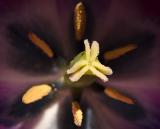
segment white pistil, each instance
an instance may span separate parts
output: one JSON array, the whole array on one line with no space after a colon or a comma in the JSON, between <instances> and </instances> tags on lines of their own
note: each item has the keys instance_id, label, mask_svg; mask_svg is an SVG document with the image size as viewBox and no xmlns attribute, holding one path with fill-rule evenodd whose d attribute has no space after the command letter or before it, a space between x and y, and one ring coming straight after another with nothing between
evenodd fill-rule
<instances>
[{"instance_id":1,"label":"white pistil","mask_svg":"<svg viewBox=\"0 0 160 129\"><path fill-rule=\"evenodd\" d=\"M85 51L79 54L71 61L72 65L67 71L67 74L71 75L69 77L69 78L72 82L76 82L77 81L84 75L92 75L96 76L101 79L105 82L108 81L108 77L107 79L106 75L111 75L113 73L111 68L109 67L107 67L100 63L98 59L99 51L99 43L97 41L93 41L93 42L90 48L90 46L88 40L84 40L85 47Z\"/></svg>"},{"instance_id":2,"label":"white pistil","mask_svg":"<svg viewBox=\"0 0 160 129\"><path fill-rule=\"evenodd\" d=\"M87 66L84 67L77 72L76 72L68 78L70 79L70 80L74 82L77 81L88 71L89 67Z\"/></svg>"},{"instance_id":3,"label":"white pistil","mask_svg":"<svg viewBox=\"0 0 160 129\"><path fill-rule=\"evenodd\" d=\"M74 64L73 67L71 67L68 71L67 69L67 74L70 74L75 72L81 68L82 67L86 65L87 63L87 61L83 60L81 61L79 61Z\"/></svg>"}]
</instances>

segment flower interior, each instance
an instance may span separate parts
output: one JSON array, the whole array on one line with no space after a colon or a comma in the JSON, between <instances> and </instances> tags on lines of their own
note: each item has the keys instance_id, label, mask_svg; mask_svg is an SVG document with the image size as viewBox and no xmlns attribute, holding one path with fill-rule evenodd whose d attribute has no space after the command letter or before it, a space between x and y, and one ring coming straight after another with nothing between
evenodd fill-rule
<instances>
[{"instance_id":1,"label":"flower interior","mask_svg":"<svg viewBox=\"0 0 160 129\"><path fill-rule=\"evenodd\" d=\"M34 85L30 88L26 90L22 96L22 103L26 105L29 105L44 98L52 92L57 92L57 91L62 88L60 86L57 90L54 86L55 86L54 83L58 83L62 85L68 86L77 90L78 90L82 91L79 89L89 86L98 80L104 82L102 83L107 83L108 79L107 75L112 75L113 72L111 68L104 65L99 61L98 56L101 52L99 47L101 47L99 43L96 41L91 42L90 44L88 39L84 39L84 35L86 30L87 21L87 17L85 7L82 2L80 2L75 5L73 22L74 24L73 29L74 27L75 39L78 41L84 41L85 50L81 52L73 57L68 66L65 66L63 74L60 76L57 82L53 82L53 85L45 84ZM51 48L46 42L44 39L40 38L37 34L33 32L29 32L28 35L28 39L48 57L51 58L55 57L55 53ZM132 43L129 44L124 46L110 51L106 51L104 54L104 59L108 61L114 60L136 49L137 49L138 46ZM109 87L104 89L104 94L114 99L130 105L135 104L135 100L131 98L118 91L113 88ZM71 104L74 123L77 126L81 126L83 123L84 114L79 101L76 98Z\"/></svg>"}]
</instances>

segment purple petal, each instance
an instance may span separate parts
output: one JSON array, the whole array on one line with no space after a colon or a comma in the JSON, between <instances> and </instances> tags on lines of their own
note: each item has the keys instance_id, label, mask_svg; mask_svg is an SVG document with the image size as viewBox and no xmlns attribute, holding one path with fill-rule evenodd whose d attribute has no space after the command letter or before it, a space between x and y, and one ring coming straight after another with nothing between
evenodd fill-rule
<instances>
[{"instance_id":1,"label":"purple petal","mask_svg":"<svg viewBox=\"0 0 160 129\"><path fill-rule=\"evenodd\" d=\"M159 14L158 1L155 0L151 1L134 1L126 0L122 2L123 1L117 0L109 0L103 1L88 1L87 2L91 9L90 9L92 14L93 14L94 23L93 30L93 40L97 40L101 42L108 43L108 42L103 40L109 35L118 23L120 26L124 24L129 25L133 25L133 28L137 26L139 26L140 22L142 24L149 21L154 22L160 19L158 14ZM127 34L130 31L126 31L123 27L118 31L121 31L122 34L125 33ZM154 21L153 19L154 17Z\"/></svg>"},{"instance_id":2,"label":"purple petal","mask_svg":"<svg viewBox=\"0 0 160 129\"><path fill-rule=\"evenodd\" d=\"M53 66L59 62L59 60L53 60L47 59L44 55L34 48L35 46L31 44L29 45L25 38L27 38L27 32L33 31L39 34L44 40L46 39L48 43L53 50L58 56L59 58L63 58L67 59L73 54L71 48L74 52L73 45L69 42L70 22L72 15L74 6L74 2L68 2L64 5L63 1L53 1L49 0L45 1L45 0L38 1L38 0L32 1L24 1L17 4L10 1L6 2L2 1L2 5L5 9L1 15L0 24L0 30L1 37L0 35L1 48L0 55L1 62L0 69L3 73L4 78L6 73L12 75L13 70L22 69L26 75L28 70L28 72L35 71L37 72L42 71L46 74L53 74L54 71ZM12 7L7 9L7 5ZM67 49L65 48L67 43Z\"/></svg>"},{"instance_id":3,"label":"purple petal","mask_svg":"<svg viewBox=\"0 0 160 129\"><path fill-rule=\"evenodd\" d=\"M101 94L97 94L97 93L90 89L89 89L85 91L84 96L86 100L89 104L93 110L94 115L95 113L96 118L96 122L94 124L96 125L97 123L98 128L103 129L113 129L117 128L122 129L128 129L126 128L134 129L134 124L130 124L128 120L123 119L123 117L117 116L119 115L115 113L110 109L108 108L100 98Z\"/></svg>"}]
</instances>

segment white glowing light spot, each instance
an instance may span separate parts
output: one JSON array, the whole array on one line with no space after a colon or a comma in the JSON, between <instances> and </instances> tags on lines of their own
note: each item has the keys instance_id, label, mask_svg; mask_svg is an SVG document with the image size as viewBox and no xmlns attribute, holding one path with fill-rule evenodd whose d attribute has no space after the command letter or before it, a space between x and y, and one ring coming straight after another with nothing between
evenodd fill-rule
<instances>
[{"instance_id":1,"label":"white glowing light spot","mask_svg":"<svg viewBox=\"0 0 160 129\"><path fill-rule=\"evenodd\" d=\"M57 115L59 108L59 104L57 103L53 105L51 107L45 111L40 121L34 128L35 129L58 129L57 124Z\"/></svg>"}]
</instances>

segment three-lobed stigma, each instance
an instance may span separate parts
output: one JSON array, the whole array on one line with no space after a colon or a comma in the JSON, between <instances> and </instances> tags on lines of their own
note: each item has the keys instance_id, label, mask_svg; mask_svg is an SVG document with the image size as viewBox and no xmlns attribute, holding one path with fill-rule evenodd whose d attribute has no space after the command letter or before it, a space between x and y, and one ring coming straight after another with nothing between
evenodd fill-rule
<instances>
[{"instance_id":1,"label":"three-lobed stigma","mask_svg":"<svg viewBox=\"0 0 160 129\"><path fill-rule=\"evenodd\" d=\"M67 71L68 76L69 74L69 79L73 82L75 82L79 80L82 76L86 75L90 75L95 76L99 78L105 82L108 81L108 77L107 79L106 75L111 75L113 73L111 68L109 67L107 67L100 63L99 59L98 61L99 49L99 43L97 41L93 41L91 47L88 40L86 40L88 39L84 40L85 47L85 51L84 51L80 53L71 61L71 65L69 69Z\"/></svg>"}]
</instances>

